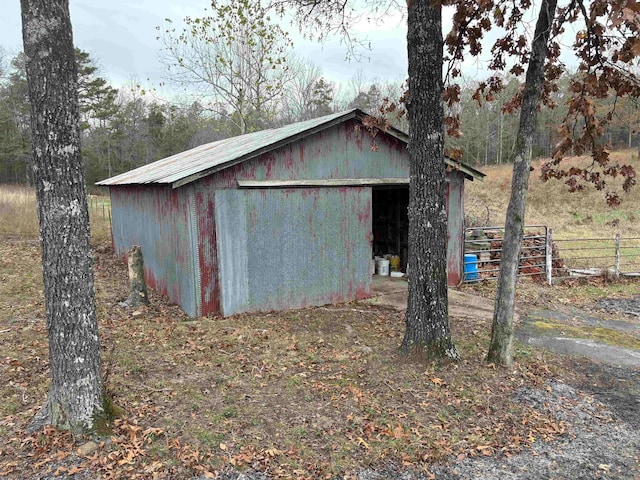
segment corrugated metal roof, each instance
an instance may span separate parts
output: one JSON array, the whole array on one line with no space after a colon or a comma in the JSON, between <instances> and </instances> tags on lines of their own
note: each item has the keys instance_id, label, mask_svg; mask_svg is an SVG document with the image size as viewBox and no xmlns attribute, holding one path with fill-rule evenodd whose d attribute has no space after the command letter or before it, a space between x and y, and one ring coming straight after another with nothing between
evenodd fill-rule
<instances>
[{"instance_id":1,"label":"corrugated metal roof","mask_svg":"<svg viewBox=\"0 0 640 480\"><path fill-rule=\"evenodd\" d=\"M211 174L260 155L332 126L353 118L363 119L368 115L357 108L277 128L250 133L202 145L96 183L101 186L155 184L171 184L174 189ZM485 175L469 166L447 158L447 163L471 177L482 179ZM406 143L408 139L407 134L395 128L390 128L385 132Z\"/></svg>"}]
</instances>

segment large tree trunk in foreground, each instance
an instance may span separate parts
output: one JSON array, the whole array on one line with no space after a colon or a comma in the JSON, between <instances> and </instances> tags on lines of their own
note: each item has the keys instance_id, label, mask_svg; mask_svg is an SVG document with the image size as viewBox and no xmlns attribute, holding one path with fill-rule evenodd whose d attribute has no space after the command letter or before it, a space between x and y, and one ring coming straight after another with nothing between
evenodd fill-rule
<instances>
[{"instance_id":1,"label":"large tree trunk in foreground","mask_svg":"<svg viewBox=\"0 0 640 480\"><path fill-rule=\"evenodd\" d=\"M94 301L94 283L90 250L89 222L83 166L80 153L79 116L76 67L70 21L68 0L22 0L23 37L30 101L34 175L41 235L43 272L50 359L51 385L47 402L34 420L32 430L49 423L82 434L93 430L95 415L103 410L102 384L100 373L100 349Z\"/></svg>"},{"instance_id":2,"label":"large tree trunk in foreground","mask_svg":"<svg viewBox=\"0 0 640 480\"><path fill-rule=\"evenodd\" d=\"M409 235L409 267L408 306L406 314L406 332L401 348L403 352L427 358L458 358L458 353L452 342L448 319L446 258L447 222L445 189L444 134L443 86L442 81L443 49L441 7L427 0L414 1L408 10L408 26L409 96L408 108L410 127L409 154L410 158Z\"/></svg>"},{"instance_id":3,"label":"large tree trunk in foreground","mask_svg":"<svg viewBox=\"0 0 640 480\"><path fill-rule=\"evenodd\" d=\"M527 193L531 162L533 140L536 124L538 103L540 98L544 77L544 65L547 54L549 36L556 9L557 0L543 0L536 26L532 47L532 52L527 71L515 149L515 160L513 170L511 195L506 217L504 238L492 328L492 335L487 361L508 365L512 364L512 347L514 330L513 321L515 305L515 296L519 263L520 247L522 242Z\"/></svg>"}]
</instances>

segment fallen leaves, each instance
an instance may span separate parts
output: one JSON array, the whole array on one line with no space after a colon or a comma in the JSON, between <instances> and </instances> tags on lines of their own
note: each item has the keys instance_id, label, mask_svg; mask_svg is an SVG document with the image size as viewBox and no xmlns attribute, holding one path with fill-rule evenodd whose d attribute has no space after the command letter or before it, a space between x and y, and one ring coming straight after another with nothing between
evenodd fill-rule
<instances>
[{"instance_id":1,"label":"fallen leaves","mask_svg":"<svg viewBox=\"0 0 640 480\"><path fill-rule=\"evenodd\" d=\"M436 377L432 377L430 380L434 385L439 386L443 386L444 384L443 380L440 378Z\"/></svg>"},{"instance_id":2,"label":"fallen leaves","mask_svg":"<svg viewBox=\"0 0 640 480\"><path fill-rule=\"evenodd\" d=\"M369 443L365 441L362 437L358 437L357 440L357 444L364 447L365 449L369 450L370 448Z\"/></svg>"},{"instance_id":3,"label":"fallen leaves","mask_svg":"<svg viewBox=\"0 0 640 480\"><path fill-rule=\"evenodd\" d=\"M405 433L404 428L400 422L398 422L396 426L392 429L389 425L387 428L383 433L395 439L405 439L410 437L410 435Z\"/></svg>"},{"instance_id":4,"label":"fallen leaves","mask_svg":"<svg viewBox=\"0 0 640 480\"><path fill-rule=\"evenodd\" d=\"M482 353L468 353L463 361L451 367L412 365L397 355L397 344L404 326L402 315L365 306L351 309L328 307L283 313L238 316L231 319L208 318L192 321L159 299L139 318L118 315L116 306L110 310L103 305L118 294L119 274L126 280L126 268L102 256L97 278L103 304L101 323L107 362L113 371L108 382L120 405L126 405L127 415L114 423L112 437L98 443L96 449L81 456L73 439L63 432L49 430L42 436L24 437L18 432L33 413L46 392L46 334L43 321L24 325L16 337L16 327L3 334L11 346L0 360L0 374L9 398L20 406L22 392L27 390L26 409L0 419L0 428L6 431L0 453L0 469L19 479L26 468L42 473L59 471L62 476L81 467L87 475L106 478L214 478L217 471L229 468L268 471L273 478L334 478L365 465L395 464L424 471L434 461L499 454L510 455L539 441L565 434L569 427L543 415L535 416L523 405L514 405L510 397L521 386L543 385L552 373L544 362L532 358L510 371L486 366ZM473 346L487 336L488 326L462 318L452 325L457 337ZM354 341L343 333L349 324L361 345L371 346L373 351L365 357L354 351Z\"/></svg>"},{"instance_id":5,"label":"fallen leaves","mask_svg":"<svg viewBox=\"0 0 640 480\"><path fill-rule=\"evenodd\" d=\"M277 448L272 447L265 450L264 451L269 457L273 457L284 454L286 452L285 451L277 449Z\"/></svg>"},{"instance_id":6,"label":"fallen leaves","mask_svg":"<svg viewBox=\"0 0 640 480\"><path fill-rule=\"evenodd\" d=\"M476 450L485 456L491 456L494 452L493 448L489 445L478 445L477 447L476 445Z\"/></svg>"}]
</instances>

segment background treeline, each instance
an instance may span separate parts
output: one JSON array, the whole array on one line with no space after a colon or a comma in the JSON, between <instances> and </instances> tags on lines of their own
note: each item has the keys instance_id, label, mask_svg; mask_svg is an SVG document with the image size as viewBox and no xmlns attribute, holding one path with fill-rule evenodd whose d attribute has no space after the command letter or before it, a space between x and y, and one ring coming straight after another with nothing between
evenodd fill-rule
<instances>
[{"instance_id":1,"label":"background treeline","mask_svg":"<svg viewBox=\"0 0 640 480\"><path fill-rule=\"evenodd\" d=\"M242 122L237 121L238 111L215 108L190 96L168 101L134 84L116 89L98 71L88 53L76 49L79 78L79 93L82 117L82 137L88 184L205 143L240 134L308 119L354 107L373 113L386 97L397 100L405 89L401 82L381 82L368 79L359 70L348 84L339 85L326 80L319 68L309 62L292 59L288 61L287 77L277 97L270 98L269 109L244 108ZM520 87L519 79L507 77L505 90L491 101L479 104L471 97L477 85L470 81L463 88L459 110L463 134L460 138L449 139L450 147L460 147L464 152L463 160L477 166L509 163L513 161L511 153L517 128L518 112L503 113L502 106L510 101ZM0 183L31 184L29 161L30 156L29 107L23 55L12 58L0 55ZM606 139L615 147L639 147L640 102L636 101L618 102ZM556 132L564 116L568 81L566 77L556 95L557 109L540 111L534 151L535 158L549 156L559 137ZM406 119L391 119L400 128L407 130Z\"/></svg>"}]
</instances>

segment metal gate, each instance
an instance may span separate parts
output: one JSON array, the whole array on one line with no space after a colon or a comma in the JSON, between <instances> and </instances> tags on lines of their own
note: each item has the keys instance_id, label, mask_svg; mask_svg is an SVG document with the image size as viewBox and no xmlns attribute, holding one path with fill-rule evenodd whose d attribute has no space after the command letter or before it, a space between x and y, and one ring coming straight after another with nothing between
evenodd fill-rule
<instances>
[{"instance_id":1,"label":"metal gate","mask_svg":"<svg viewBox=\"0 0 640 480\"><path fill-rule=\"evenodd\" d=\"M464 251L465 255L463 264L464 282L471 283L483 280L494 280L498 278L502 253L502 246L505 226L492 226L490 227L474 227L465 229ZM526 225L524 229L524 234L521 246L518 276L523 277L528 276L545 279L548 270L547 259L551 257L551 247L548 227L544 225Z\"/></svg>"},{"instance_id":2,"label":"metal gate","mask_svg":"<svg viewBox=\"0 0 640 480\"><path fill-rule=\"evenodd\" d=\"M521 246L518 273L519 277L532 277L552 285L553 279L562 279L589 276L605 275L614 277L623 276L640 276L640 237L622 238L619 234L612 238L588 238L554 239L552 229L544 225L526 225L524 229L524 234ZM505 227L495 226L493 227L471 227L465 229L465 240L464 283L472 283L484 280L496 280L499 273Z\"/></svg>"}]
</instances>

